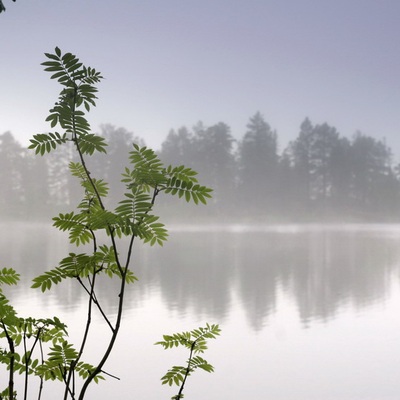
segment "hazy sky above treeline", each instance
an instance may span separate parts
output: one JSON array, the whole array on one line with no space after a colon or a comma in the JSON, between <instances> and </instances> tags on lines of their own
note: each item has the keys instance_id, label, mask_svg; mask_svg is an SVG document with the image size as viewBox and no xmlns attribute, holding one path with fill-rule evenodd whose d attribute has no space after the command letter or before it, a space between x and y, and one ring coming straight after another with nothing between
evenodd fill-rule
<instances>
[{"instance_id":1,"label":"hazy sky above treeline","mask_svg":"<svg viewBox=\"0 0 400 400\"><path fill-rule=\"evenodd\" d=\"M297 136L301 122L308 116L314 124L326 122L336 127L343 136L351 137L357 130L380 139L385 138L399 160L400 156L400 56L399 48L400 28L400 2L396 0L280 0L249 0L243 1L221 0L148 0L144 1L66 0L17 1L3 0L7 12L0 14L0 133L10 130L21 143L27 144L32 134L48 130L49 126L44 120L57 97L59 88L42 69L43 53L53 51L55 46L74 53L85 63L101 71L106 79L101 83L98 105L89 118L95 131L102 122L124 127L144 139L148 145L157 149L171 128L190 127L201 119L207 126L222 121L231 126L233 136L239 139L244 135L249 118L259 110L280 138L280 149Z\"/></svg>"}]
</instances>

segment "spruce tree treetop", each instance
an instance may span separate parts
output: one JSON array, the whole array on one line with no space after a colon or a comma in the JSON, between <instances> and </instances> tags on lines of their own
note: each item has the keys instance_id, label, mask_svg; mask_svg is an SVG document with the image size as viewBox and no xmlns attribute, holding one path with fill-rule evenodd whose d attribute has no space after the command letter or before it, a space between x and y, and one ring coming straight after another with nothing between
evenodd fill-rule
<instances>
[{"instance_id":1,"label":"spruce tree treetop","mask_svg":"<svg viewBox=\"0 0 400 400\"><path fill-rule=\"evenodd\" d=\"M2 1L3 0L0 0L0 13L4 11L6 11L6 9ZM14 2L17 0L11 0Z\"/></svg>"}]
</instances>

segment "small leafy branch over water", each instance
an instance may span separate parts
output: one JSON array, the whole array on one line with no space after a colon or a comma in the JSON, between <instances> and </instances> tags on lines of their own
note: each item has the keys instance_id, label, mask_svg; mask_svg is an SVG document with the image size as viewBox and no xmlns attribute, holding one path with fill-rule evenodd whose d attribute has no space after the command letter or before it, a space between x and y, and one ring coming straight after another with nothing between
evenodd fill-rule
<instances>
[{"instance_id":1,"label":"small leafy branch over water","mask_svg":"<svg viewBox=\"0 0 400 400\"><path fill-rule=\"evenodd\" d=\"M87 297L87 317L83 327L83 335L78 345L68 342L67 327L56 317L47 319L23 318L18 315L3 291L1 285L16 285L20 275L12 268L0 270L0 361L8 370L8 384L0 394L0 400L12 400L17 398L15 379L17 373L24 376L23 390L19 390L25 400L29 397L41 399L45 381L55 380L63 383L62 399L84 399L90 384L113 376L105 370L105 364L113 350L121 325L127 284L135 283L138 279L130 268L135 240L140 240L151 245L162 245L167 239L167 230L153 211L157 196L162 192L182 198L189 202L206 204L212 190L198 183L195 171L184 166L164 166L153 150L134 144L129 154L130 166L123 171L122 178L126 191L114 210L106 209L106 200L109 190L108 183L102 179L93 177L87 167L87 157L97 152L106 153L107 144L102 137L92 133L85 114L96 104L97 84L102 80L101 74L93 68L84 66L74 54L64 53L57 47L54 53L46 53L46 60L42 65L62 87L58 99L47 118L52 128L59 127L59 131L34 135L29 148L42 156L64 146L64 151L72 151L76 158L68 164L71 174L79 180L84 195L75 210L53 217L53 225L62 231L68 232L70 243L76 246L89 245L90 252L72 252L62 259L57 266L35 278L32 287L44 292L67 280L75 282ZM166 348L181 345L188 347L190 351L187 367L175 367L162 378L162 383L181 383L181 388L176 398L181 398L184 385L188 376L198 367L212 373L213 367L196 354L206 350L206 339L214 338L220 331L218 325L208 325L204 328L199 328L187 333L165 336L162 345ZM109 337L98 361L91 363L84 361L85 352L90 341L97 338L91 324L93 313L98 312L109 331ZM114 297L117 310L116 316L109 315L104 307L104 294L97 285L101 276L118 279L119 285ZM39 380L37 396L28 390L30 380L33 376ZM127 251L121 251L122 239L128 242Z\"/></svg>"},{"instance_id":2,"label":"small leafy branch over water","mask_svg":"<svg viewBox=\"0 0 400 400\"><path fill-rule=\"evenodd\" d=\"M186 366L173 366L162 378L162 384L168 384L171 386L175 384L180 387L177 395L172 397L172 400L178 400L184 397L183 392L187 377L198 368L208 372L213 372L214 370L213 366L200 356L196 356L196 354L203 353L207 348L207 339L214 339L221 333L219 326L215 324L211 325L207 324L205 328L200 327L189 332L185 332L171 335L163 335L164 340L156 343L158 345L162 345L166 349L181 346L188 348L190 351Z\"/></svg>"}]
</instances>

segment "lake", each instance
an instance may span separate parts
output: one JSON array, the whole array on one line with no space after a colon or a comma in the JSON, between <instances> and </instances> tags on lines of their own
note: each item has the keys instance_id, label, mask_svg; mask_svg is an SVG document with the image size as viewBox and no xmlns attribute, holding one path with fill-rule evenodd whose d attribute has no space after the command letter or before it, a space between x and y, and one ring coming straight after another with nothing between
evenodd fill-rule
<instances>
[{"instance_id":1,"label":"lake","mask_svg":"<svg viewBox=\"0 0 400 400\"><path fill-rule=\"evenodd\" d=\"M203 227L171 226L169 241L162 247L151 247L139 244L135 250L132 267L140 281L129 286L122 329L115 351L105 369L121 380L111 379L89 389L88 399L133 399L150 400L169 399L178 390L160 384L160 378L170 366L184 364L187 354L179 349L165 350L153 344L166 334L190 330L208 323L218 323L223 331L220 337L209 342L209 350L203 355L215 368L215 373L209 374L200 370L188 379L184 398L189 400L212 399L332 400L398 400L400 391L399 369L400 365L400 225L309 225L253 226L231 225ZM69 327L71 340L80 338L80 324L85 318L86 299L76 282L63 283L45 294L29 288L31 278L56 265L70 251L80 252L66 243L66 235L43 224L2 224L0 242L0 267L14 267L24 275L21 284L7 291L20 314L41 317L59 316ZM109 333L101 324L101 319L96 317L94 323L95 341L84 360L94 364ZM115 281L100 282L104 308L111 313L115 312ZM56 386L50 384L51 390L45 391L44 400L58 398Z\"/></svg>"}]
</instances>

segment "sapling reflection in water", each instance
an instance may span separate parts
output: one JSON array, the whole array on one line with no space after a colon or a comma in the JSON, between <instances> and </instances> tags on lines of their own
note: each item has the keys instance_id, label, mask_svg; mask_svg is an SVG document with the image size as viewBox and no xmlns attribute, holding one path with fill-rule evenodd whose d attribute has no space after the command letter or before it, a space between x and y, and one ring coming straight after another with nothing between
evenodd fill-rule
<instances>
[{"instance_id":1,"label":"sapling reflection in water","mask_svg":"<svg viewBox=\"0 0 400 400\"><path fill-rule=\"evenodd\" d=\"M75 210L60 214L53 218L53 226L64 232L68 232L69 242L77 247L87 244L89 250L85 252L70 252L53 268L34 278L32 287L44 292L67 280L74 281L87 297L87 317L83 324L83 333L79 343L70 343L67 334L67 326L56 317L45 319L23 318L19 316L1 289L1 284L12 285L17 283L19 276L15 270L4 268L0 272L0 361L8 370L8 384L0 395L0 399L16 399L16 373L24 376L22 398L41 398L45 381L52 380L61 382L60 399L84 399L90 384L99 382L109 376L114 377L104 366L113 350L121 326L127 284L135 283L137 278L131 268L131 263L135 241L140 240L151 245L163 245L168 236L167 230L154 213L154 205L159 194L163 192L196 204L206 204L213 190L198 183L196 171L184 166L164 166L154 151L146 147L133 144L128 159L129 164L122 173L121 179L126 188L114 210L106 208L106 200L109 190L108 184L103 178L91 176L87 166L87 158L97 152L106 153L107 144L104 138L92 132L85 115L97 104L97 85L102 79L101 73L93 68L84 66L73 53L63 53L56 47L54 53L45 53L46 61L41 64L61 86L59 97L46 120L58 131L33 135L29 148L42 156L55 150L75 153L75 158L69 164L70 173L79 181L82 191L82 197ZM173 380L182 382L182 388L176 398L180 398L186 379L194 369L201 368L212 373L213 367L195 354L204 351L205 341L219 334L219 325L206 325L206 327L191 331L188 336L164 336L164 342L158 342L168 348L169 337L183 345L190 346L190 356L186 368L175 374ZM84 353L89 343L96 340L96 333L92 328L91 322L94 312L98 312L109 331L109 336L98 360L91 363L84 361ZM104 306L104 296L97 283L100 276L118 279L118 289L115 294L116 315L109 315ZM31 378L39 378L39 389L34 395L27 384ZM121 246L122 240L129 243L126 250ZM163 383L170 382L164 376Z\"/></svg>"}]
</instances>

